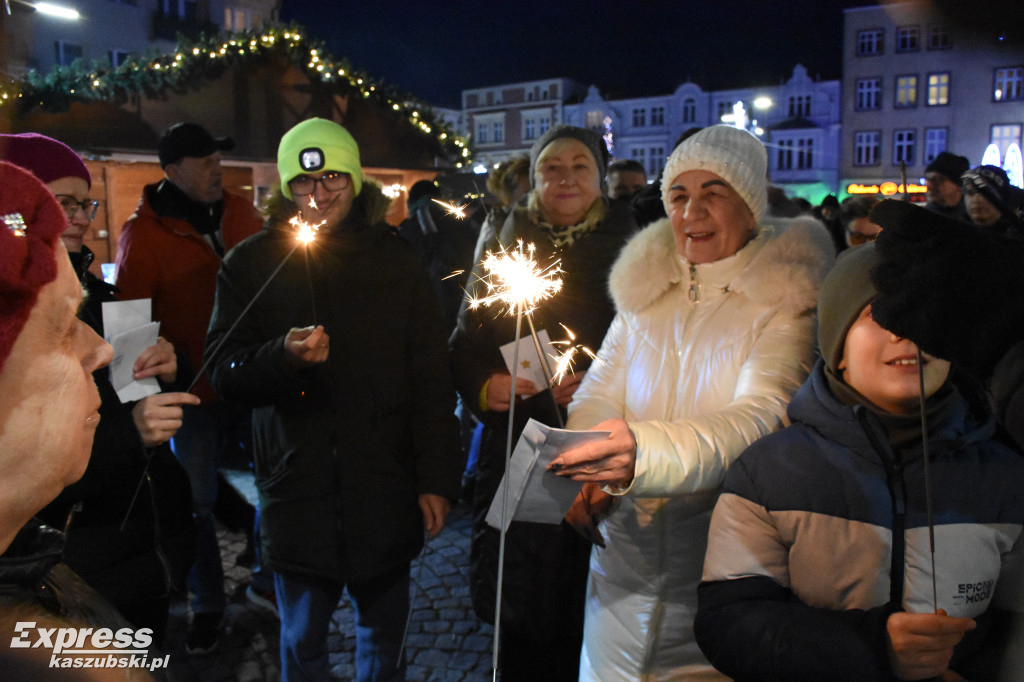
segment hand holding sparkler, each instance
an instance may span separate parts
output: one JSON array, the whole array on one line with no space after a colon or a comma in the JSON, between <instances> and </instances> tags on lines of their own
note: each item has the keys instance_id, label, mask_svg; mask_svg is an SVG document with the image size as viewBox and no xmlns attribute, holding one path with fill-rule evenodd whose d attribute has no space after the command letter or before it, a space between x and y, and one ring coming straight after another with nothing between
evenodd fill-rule
<instances>
[{"instance_id":1,"label":"hand holding sparkler","mask_svg":"<svg viewBox=\"0 0 1024 682\"><path fill-rule=\"evenodd\" d=\"M285 338L284 347L287 352L286 358L290 365L296 368L303 368L326 362L329 355L329 337L321 324L309 327L290 329Z\"/></svg>"},{"instance_id":2,"label":"hand holding sparkler","mask_svg":"<svg viewBox=\"0 0 1024 682\"><path fill-rule=\"evenodd\" d=\"M916 613L897 612L888 617L886 624L890 665L894 674L901 679L930 679L946 675L955 647L963 638L966 633L976 628L976 622L971 618L950 618L943 609L935 613Z\"/></svg>"}]
</instances>

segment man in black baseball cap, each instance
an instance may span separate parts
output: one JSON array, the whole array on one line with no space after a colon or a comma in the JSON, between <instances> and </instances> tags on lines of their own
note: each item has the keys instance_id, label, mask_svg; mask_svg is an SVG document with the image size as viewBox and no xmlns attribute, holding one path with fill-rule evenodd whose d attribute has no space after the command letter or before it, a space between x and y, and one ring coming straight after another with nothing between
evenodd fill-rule
<instances>
[{"instance_id":1,"label":"man in black baseball cap","mask_svg":"<svg viewBox=\"0 0 1024 682\"><path fill-rule=\"evenodd\" d=\"M240 241L261 229L262 221L251 201L224 190L221 152L235 147L231 138L215 138L202 126L195 123L178 123L165 130L159 141L158 156L166 178L144 188L139 207L123 228L118 245L116 281L122 299L152 298L152 318L161 323L161 333L183 351L193 371L202 366L205 336L213 309L216 278L224 254ZM223 573L212 513L217 497L217 472L220 446L240 416L217 396L205 378L200 377L191 392L199 396L202 404L185 409L182 424L172 442L173 449L189 476L197 534L196 563L190 576L193 619L185 642L189 653L207 653L217 646L220 622L225 606ZM271 585L264 585L260 592L267 592Z\"/></svg>"},{"instance_id":2,"label":"man in black baseball cap","mask_svg":"<svg viewBox=\"0 0 1024 682\"><path fill-rule=\"evenodd\" d=\"M161 166L164 170L170 165L186 157L200 158L208 156L217 151L230 151L234 149L235 143L233 139L229 137L214 138L204 127L196 123L180 122L168 128L162 134L159 141L158 154Z\"/></svg>"}]
</instances>

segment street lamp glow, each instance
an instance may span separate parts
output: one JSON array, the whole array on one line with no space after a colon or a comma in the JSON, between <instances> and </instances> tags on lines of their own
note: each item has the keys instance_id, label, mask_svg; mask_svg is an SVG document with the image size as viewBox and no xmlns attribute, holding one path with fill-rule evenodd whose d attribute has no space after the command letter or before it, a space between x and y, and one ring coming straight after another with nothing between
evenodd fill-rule
<instances>
[{"instance_id":1,"label":"street lamp glow","mask_svg":"<svg viewBox=\"0 0 1024 682\"><path fill-rule=\"evenodd\" d=\"M64 19L73 20L78 20L80 16L79 12L73 9L44 2L39 2L34 4L34 8L40 13Z\"/></svg>"},{"instance_id":2,"label":"street lamp glow","mask_svg":"<svg viewBox=\"0 0 1024 682\"><path fill-rule=\"evenodd\" d=\"M772 106L773 103L770 97L766 96L759 96L753 101L753 105L755 109L766 109Z\"/></svg>"}]
</instances>

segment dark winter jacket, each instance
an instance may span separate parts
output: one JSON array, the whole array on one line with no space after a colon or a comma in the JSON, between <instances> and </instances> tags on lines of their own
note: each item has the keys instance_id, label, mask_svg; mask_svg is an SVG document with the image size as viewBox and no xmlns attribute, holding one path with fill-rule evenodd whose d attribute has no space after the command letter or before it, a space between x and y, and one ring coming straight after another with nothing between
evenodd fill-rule
<instances>
[{"instance_id":1,"label":"dark winter jacket","mask_svg":"<svg viewBox=\"0 0 1024 682\"><path fill-rule=\"evenodd\" d=\"M194 559L194 534L188 478L166 444L146 450L131 415L135 402L122 403L110 382L107 367L93 373L101 397L100 418L87 469L80 480L63 490L59 496L38 514L49 525L63 529L73 506L82 504L69 525L64 560L79 575L117 607L142 599L165 597L173 588L184 588L184 577ZM113 301L116 289L87 271L94 255L86 248L79 254L70 255L88 294L79 316L102 337L102 303Z\"/></svg>"},{"instance_id":2,"label":"dark winter jacket","mask_svg":"<svg viewBox=\"0 0 1024 682\"><path fill-rule=\"evenodd\" d=\"M310 246L299 246L288 226L270 225L229 252L218 277L216 304L207 341L213 387L226 398L252 406L255 465L265 557L272 569L349 581L362 581L405 566L422 548L424 527L417 496L429 493L456 499L461 471L455 405L438 305L424 268L412 248L383 224L350 231L319 234ZM283 340L290 329L322 324L331 341L327 363L298 371L288 365Z\"/></svg>"},{"instance_id":3,"label":"dark winter jacket","mask_svg":"<svg viewBox=\"0 0 1024 682\"><path fill-rule=\"evenodd\" d=\"M892 680L887 651L886 620L896 610L925 614L934 610L922 449L919 441L895 452L877 416L863 406L848 407L832 396L820 362L788 407L792 425L751 445L727 473L724 491L713 513L695 630L699 646L718 669L738 680ZM993 440L994 426L975 390L962 383L965 392L952 394L949 408L929 425L930 469L934 514L937 606L952 616L976 618L979 626L959 644L951 667L972 679L992 679L985 654L977 655L994 616L1001 613L992 599L1013 555L1022 551L1021 531L1024 520L1024 458Z\"/></svg>"},{"instance_id":4,"label":"dark winter jacket","mask_svg":"<svg viewBox=\"0 0 1024 682\"><path fill-rule=\"evenodd\" d=\"M477 468L477 481L474 493L474 525L471 553L470 585L474 608L481 619L494 622L499 535L484 520L504 472L508 413L481 410L480 391L491 375L508 371L499 349L515 337L515 319L491 308L473 310L464 310L450 342L454 378L464 401L485 425ZM607 214L594 230L562 249L556 249L547 235L531 221L524 205L514 208L497 238L502 246L514 246L517 239L536 246L535 259L542 267L559 258L564 275L562 289L532 312L536 330L546 329L552 342L567 338L560 324L572 329L577 342L597 352L616 311L608 293L608 274L624 243L637 229L627 202L606 203ZM520 636L541 640L582 632L582 610L591 544L568 526L512 522L506 537L506 563L503 584L502 626L510 628ZM551 393L546 390L517 404L515 411L514 442L530 417L554 427L558 425ZM586 371L590 359L582 355L575 371ZM523 323L523 338L530 333Z\"/></svg>"}]
</instances>

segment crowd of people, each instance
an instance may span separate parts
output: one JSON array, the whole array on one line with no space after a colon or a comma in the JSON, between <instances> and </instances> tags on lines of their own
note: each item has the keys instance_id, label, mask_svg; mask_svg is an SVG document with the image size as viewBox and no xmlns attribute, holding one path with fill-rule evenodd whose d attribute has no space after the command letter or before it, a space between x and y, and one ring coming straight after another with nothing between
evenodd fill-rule
<instances>
[{"instance_id":1,"label":"crowd of people","mask_svg":"<svg viewBox=\"0 0 1024 682\"><path fill-rule=\"evenodd\" d=\"M27 623L145 633L159 650L174 593L191 593L187 652L197 656L216 649L226 603L215 524L225 443L243 441L255 473L254 572L247 596L279 618L282 680L328 679L330 618L347 591L355 610L357 680L404 680L411 565L462 496L473 508L468 591L478 618L497 626L501 680L1012 680L1024 674L1024 307L1005 292L1020 290L1024 244L1021 193L1001 170L943 151L927 166L927 205L868 197L826 197L816 209L771 185L763 142L743 129L721 125L686 131L651 184L642 165L612 159L600 134L567 125L548 128L525 157L505 162L487 181L493 197L470 221L458 221L436 207L444 185L424 180L409 191L409 219L399 228L384 223L390 201L362 167L357 141L336 121L313 118L297 123L279 140L276 183L260 212L224 187L220 156L235 144L190 121L166 129L157 153L165 178L145 188L137 210L121 231L113 285L95 276L83 238L97 209L88 166L67 144L38 134L0 135L0 591L0 622L11 632ZM516 318L465 302L485 291L482 257L525 243L537 263L559 263L562 288L530 310L530 325L596 351L568 373L531 379L511 370L505 355L523 336ZM507 467L508 448L533 420L549 427L608 434L556 453L542 476L573 480L581 490L559 524L514 520L502 531L487 522ZM148 298L160 338L127 361L135 380L156 380L159 393L123 402L111 381L104 303ZM12 644L0 650L4 679L45 678L45 652ZM316 230L315 248L296 240L296 220Z\"/></svg>"}]
</instances>

